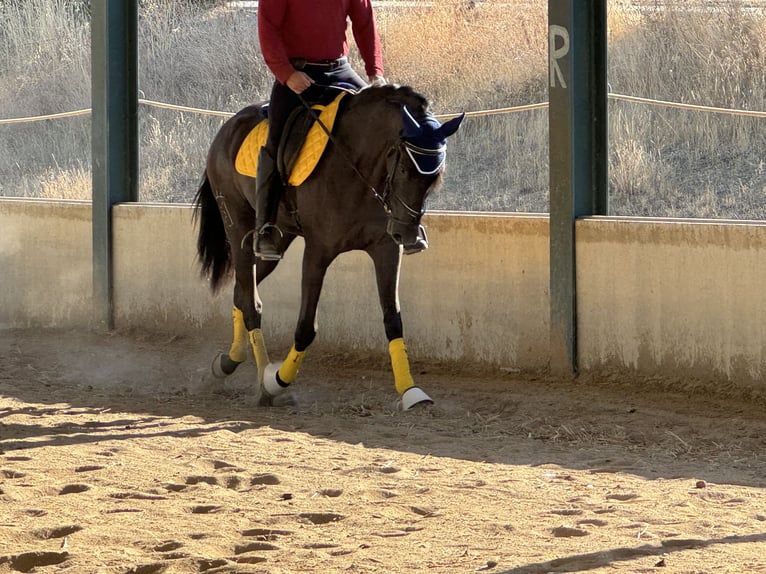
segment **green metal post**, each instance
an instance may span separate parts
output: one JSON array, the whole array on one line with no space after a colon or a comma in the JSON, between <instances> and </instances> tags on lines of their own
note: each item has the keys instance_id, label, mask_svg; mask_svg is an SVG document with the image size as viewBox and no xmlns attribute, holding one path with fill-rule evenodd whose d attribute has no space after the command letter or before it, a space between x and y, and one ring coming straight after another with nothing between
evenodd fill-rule
<instances>
[{"instance_id":1,"label":"green metal post","mask_svg":"<svg viewBox=\"0 0 766 574\"><path fill-rule=\"evenodd\" d=\"M137 79L138 61L138 0L100 0L91 3L92 138L92 206L93 284L93 295L95 319L98 324L111 330L114 326L113 307L112 230L111 207L118 202L138 201L138 84Z\"/></svg>"},{"instance_id":2,"label":"green metal post","mask_svg":"<svg viewBox=\"0 0 766 574\"><path fill-rule=\"evenodd\" d=\"M548 9L549 36L549 140L550 175L550 366L553 373L577 373L576 255L575 222L578 217L593 215L606 215L608 210L607 193L608 146L607 139L606 23L606 0L549 0Z\"/></svg>"}]
</instances>

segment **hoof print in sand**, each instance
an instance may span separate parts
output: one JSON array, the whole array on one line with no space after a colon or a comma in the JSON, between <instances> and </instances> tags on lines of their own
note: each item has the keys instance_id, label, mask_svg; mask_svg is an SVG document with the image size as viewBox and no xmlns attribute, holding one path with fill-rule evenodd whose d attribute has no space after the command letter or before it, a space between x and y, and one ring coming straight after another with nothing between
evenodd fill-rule
<instances>
[{"instance_id":1,"label":"hoof print in sand","mask_svg":"<svg viewBox=\"0 0 766 574\"><path fill-rule=\"evenodd\" d=\"M83 466L79 466L75 468L75 472L78 473L90 472L95 471L101 470L105 468L104 466L96 465L85 465Z\"/></svg>"},{"instance_id":2,"label":"hoof print in sand","mask_svg":"<svg viewBox=\"0 0 766 574\"><path fill-rule=\"evenodd\" d=\"M62 538L83 530L82 526L74 525L69 525L53 528L48 528L37 530L33 533L36 537L42 540L46 540Z\"/></svg>"},{"instance_id":3,"label":"hoof print in sand","mask_svg":"<svg viewBox=\"0 0 766 574\"><path fill-rule=\"evenodd\" d=\"M306 543L302 545L302 548L311 550L320 549L330 549L337 548L341 545L327 542L312 542L310 543Z\"/></svg>"},{"instance_id":4,"label":"hoof print in sand","mask_svg":"<svg viewBox=\"0 0 766 574\"><path fill-rule=\"evenodd\" d=\"M157 574L163 572L167 569L168 565L162 562L158 562L154 563L146 564L136 566L127 570L124 574Z\"/></svg>"},{"instance_id":5,"label":"hoof print in sand","mask_svg":"<svg viewBox=\"0 0 766 574\"><path fill-rule=\"evenodd\" d=\"M584 530L570 527L561 526L552 529L553 537L559 537L563 538L570 537L579 537L586 536L590 533Z\"/></svg>"},{"instance_id":6,"label":"hoof print in sand","mask_svg":"<svg viewBox=\"0 0 766 574\"><path fill-rule=\"evenodd\" d=\"M219 484L217 478L209 476L202 476L194 475L186 478L186 485L194 485L203 483L215 486Z\"/></svg>"},{"instance_id":7,"label":"hoof print in sand","mask_svg":"<svg viewBox=\"0 0 766 574\"><path fill-rule=\"evenodd\" d=\"M211 514L223 512L223 507L215 505L199 505L191 507L190 512L193 514Z\"/></svg>"},{"instance_id":8,"label":"hoof print in sand","mask_svg":"<svg viewBox=\"0 0 766 574\"><path fill-rule=\"evenodd\" d=\"M332 498L341 496L343 494L343 490L339 489L325 488L326 489L321 489L316 492L317 496L318 495L324 496Z\"/></svg>"},{"instance_id":9,"label":"hoof print in sand","mask_svg":"<svg viewBox=\"0 0 766 574\"><path fill-rule=\"evenodd\" d=\"M171 484L173 483L165 485L165 489L171 492L181 492L187 489L188 485L184 484Z\"/></svg>"},{"instance_id":10,"label":"hoof print in sand","mask_svg":"<svg viewBox=\"0 0 766 574\"><path fill-rule=\"evenodd\" d=\"M15 479L22 478L26 475L20 472L8 469L2 469L0 472L0 476L1 476L7 479Z\"/></svg>"},{"instance_id":11,"label":"hoof print in sand","mask_svg":"<svg viewBox=\"0 0 766 574\"><path fill-rule=\"evenodd\" d=\"M74 494L88 491L91 487L87 485L81 484L72 484L63 487L59 492L60 495Z\"/></svg>"},{"instance_id":12,"label":"hoof print in sand","mask_svg":"<svg viewBox=\"0 0 766 574\"><path fill-rule=\"evenodd\" d=\"M122 492L118 493L113 493L109 494L109 498L114 498L120 500L148 500L152 501L159 500L166 500L167 497L160 495L149 494L132 492Z\"/></svg>"},{"instance_id":13,"label":"hoof print in sand","mask_svg":"<svg viewBox=\"0 0 766 574\"><path fill-rule=\"evenodd\" d=\"M234 549L234 553L238 555L250 552L261 551L270 551L279 550L281 547L265 542L255 541L257 542L249 542L235 545Z\"/></svg>"},{"instance_id":14,"label":"hoof print in sand","mask_svg":"<svg viewBox=\"0 0 766 574\"><path fill-rule=\"evenodd\" d=\"M155 552L170 552L178 549L184 546L182 542L171 540L165 541L158 544L151 549Z\"/></svg>"},{"instance_id":15,"label":"hoof print in sand","mask_svg":"<svg viewBox=\"0 0 766 574\"><path fill-rule=\"evenodd\" d=\"M69 552L52 552L39 551L35 552L30 552L9 556L0 556L0 566L4 563L10 563L11 570L21 572L32 572L38 567L56 565L63 563L69 558Z\"/></svg>"},{"instance_id":16,"label":"hoof print in sand","mask_svg":"<svg viewBox=\"0 0 766 574\"><path fill-rule=\"evenodd\" d=\"M583 514L583 510L579 509L557 509L549 511L551 515L552 514L563 516L575 516Z\"/></svg>"},{"instance_id":17,"label":"hoof print in sand","mask_svg":"<svg viewBox=\"0 0 766 574\"><path fill-rule=\"evenodd\" d=\"M269 473L264 473L253 476L250 481L251 486L260 485L276 485L281 483L280 479L276 475Z\"/></svg>"},{"instance_id":18,"label":"hoof print in sand","mask_svg":"<svg viewBox=\"0 0 766 574\"><path fill-rule=\"evenodd\" d=\"M196 561L196 564L200 572L208 572L212 570L224 567L229 565L229 561L225 559L201 559Z\"/></svg>"},{"instance_id":19,"label":"hoof print in sand","mask_svg":"<svg viewBox=\"0 0 766 574\"><path fill-rule=\"evenodd\" d=\"M273 541L278 539L282 536L288 536L293 534L293 532L288 530L283 530L263 528L256 528L252 529L248 529L241 532L242 536L247 537L253 537L261 541Z\"/></svg>"},{"instance_id":20,"label":"hoof print in sand","mask_svg":"<svg viewBox=\"0 0 766 574\"><path fill-rule=\"evenodd\" d=\"M241 487L242 483L241 477L235 475L232 475L224 477L223 482L224 486L229 489L236 490Z\"/></svg>"},{"instance_id":21,"label":"hoof print in sand","mask_svg":"<svg viewBox=\"0 0 766 574\"><path fill-rule=\"evenodd\" d=\"M298 519L304 522L307 522L318 525L326 524L343 520L345 516L333 513L315 513L307 512L298 514Z\"/></svg>"},{"instance_id":22,"label":"hoof print in sand","mask_svg":"<svg viewBox=\"0 0 766 574\"><path fill-rule=\"evenodd\" d=\"M426 507L415 506L411 506L410 510L414 513L425 518L428 518L440 516L440 514L434 509Z\"/></svg>"},{"instance_id":23,"label":"hoof print in sand","mask_svg":"<svg viewBox=\"0 0 766 574\"><path fill-rule=\"evenodd\" d=\"M227 462L219 460L213 460L213 466L215 470L220 470L224 469L230 472L242 472L245 470Z\"/></svg>"}]
</instances>

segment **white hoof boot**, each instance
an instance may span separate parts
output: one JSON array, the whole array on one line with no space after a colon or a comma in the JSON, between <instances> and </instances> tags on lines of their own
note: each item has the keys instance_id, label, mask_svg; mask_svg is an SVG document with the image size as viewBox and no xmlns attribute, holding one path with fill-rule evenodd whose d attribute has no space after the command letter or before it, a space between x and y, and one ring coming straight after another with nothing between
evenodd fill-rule
<instances>
[{"instance_id":1,"label":"white hoof boot","mask_svg":"<svg viewBox=\"0 0 766 574\"><path fill-rule=\"evenodd\" d=\"M241 363L234 361L227 355L223 353L219 353L214 359L211 368L212 373L215 378L223 379L232 374Z\"/></svg>"},{"instance_id":2,"label":"white hoof boot","mask_svg":"<svg viewBox=\"0 0 766 574\"><path fill-rule=\"evenodd\" d=\"M433 404L433 400L421 389L416 386L408 388L401 396L400 405L401 410L406 411L417 405Z\"/></svg>"},{"instance_id":3,"label":"white hoof boot","mask_svg":"<svg viewBox=\"0 0 766 574\"><path fill-rule=\"evenodd\" d=\"M215 378L221 379L226 378L227 374L224 372L221 364L222 360L222 353L219 353L214 359L211 368L212 373Z\"/></svg>"},{"instance_id":4,"label":"white hoof boot","mask_svg":"<svg viewBox=\"0 0 766 574\"><path fill-rule=\"evenodd\" d=\"M284 393L287 389L287 387L280 384L278 380L278 371L281 366L281 361L276 363L269 363L264 370L263 381L261 386L262 392L272 398Z\"/></svg>"}]
</instances>

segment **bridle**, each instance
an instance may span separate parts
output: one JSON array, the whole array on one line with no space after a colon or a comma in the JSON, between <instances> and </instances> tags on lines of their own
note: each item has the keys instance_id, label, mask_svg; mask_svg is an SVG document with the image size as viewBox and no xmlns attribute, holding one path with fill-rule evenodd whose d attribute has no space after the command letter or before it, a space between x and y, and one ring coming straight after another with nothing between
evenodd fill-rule
<instances>
[{"instance_id":1,"label":"bridle","mask_svg":"<svg viewBox=\"0 0 766 574\"><path fill-rule=\"evenodd\" d=\"M434 149L427 149L416 146L401 136L398 142L390 147L387 156L386 176L382 195L377 193L371 185L369 186L377 199L381 202L389 219L399 224L418 223L425 212L424 208L417 210L410 206L394 189L394 181L402 156L406 153L412 161L419 173L426 175L437 175L441 169L441 162L433 172L423 172L411 153L436 157L444 153L444 148ZM391 201L397 201L404 209L409 219L405 220L395 217L391 208Z\"/></svg>"},{"instance_id":2,"label":"bridle","mask_svg":"<svg viewBox=\"0 0 766 574\"><path fill-rule=\"evenodd\" d=\"M384 183L383 192L379 193L351 159L344 147L321 120L318 114L305 99L301 94L297 95L302 104L328 137L337 150L359 178L381 204L390 221L403 225L418 223L425 212L425 209L417 210L411 207L394 189L394 178L405 150L419 173L426 175L436 175L441 169L443 162L439 162L438 167L432 172L423 172L412 154L431 156L438 156L444 153L445 146L435 149L427 149L416 146L402 137L387 151L386 177ZM395 217L391 208L391 201L396 201L405 208L405 212L408 216L407 221ZM333 86L320 86L320 87L340 89Z\"/></svg>"}]
</instances>

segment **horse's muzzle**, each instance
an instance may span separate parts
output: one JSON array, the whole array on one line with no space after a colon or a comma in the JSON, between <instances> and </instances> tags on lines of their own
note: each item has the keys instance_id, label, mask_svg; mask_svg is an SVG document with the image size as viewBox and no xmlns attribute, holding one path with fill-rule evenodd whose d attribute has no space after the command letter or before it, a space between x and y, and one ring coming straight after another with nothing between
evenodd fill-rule
<instances>
[{"instance_id":1,"label":"horse's muzzle","mask_svg":"<svg viewBox=\"0 0 766 574\"><path fill-rule=\"evenodd\" d=\"M404 247L405 253L422 251L428 247L425 229L420 225L419 220L405 223L390 219L387 226L387 232L397 244Z\"/></svg>"}]
</instances>

